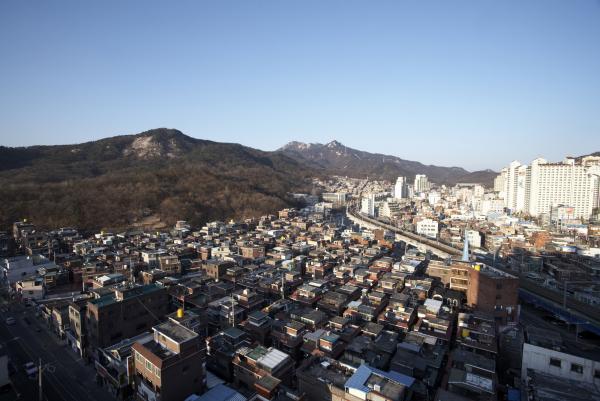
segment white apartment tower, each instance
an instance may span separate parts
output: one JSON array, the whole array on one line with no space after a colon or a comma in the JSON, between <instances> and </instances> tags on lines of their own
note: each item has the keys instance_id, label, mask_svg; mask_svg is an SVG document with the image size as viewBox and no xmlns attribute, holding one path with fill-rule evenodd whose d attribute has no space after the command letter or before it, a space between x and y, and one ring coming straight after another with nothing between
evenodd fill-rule
<instances>
[{"instance_id":1,"label":"white apartment tower","mask_svg":"<svg viewBox=\"0 0 600 401\"><path fill-rule=\"evenodd\" d=\"M550 213L552 207L560 204L574 207L574 217L587 219L592 215L593 209L600 206L600 157L589 156L581 159L567 158L563 162L552 163L542 158L535 159L530 166L522 165L515 160L501 173L504 177L505 206L515 212L525 212L533 216Z\"/></svg>"},{"instance_id":2,"label":"white apartment tower","mask_svg":"<svg viewBox=\"0 0 600 401\"><path fill-rule=\"evenodd\" d=\"M372 217L375 216L375 194L367 194L361 198L361 213L365 214Z\"/></svg>"},{"instance_id":3,"label":"white apartment tower","mask_svg":"<svg viewBox=\"0 0 600 401\"><path fill-rule=\"evenodd\" d=\"M406 177L398 177L394 188L394 198L399 199L404 199L408 197L408 187L406 179Z\"/></svg>"},{"instance_id":4,"label":"white apartment tower","mask_svg":"<svg viewBox=\"0 0 600 401\"><path fill-rule=\"evenodd\" d=\"M428 191L430 187L428 179L426 175L422 174L418 174L415 176L414 185L414 189L415 193L419 193Z\"/></svg>"},{"instance_id":5,"label":"white apartment tower","mask_svg":"<svg viewBox=\"0 0 600 401\"><path fill-rule=\"evenodd\" d=\"M494 191L499 193L499 197L504 198L505 183L507 176L508 172L508 168L503 168L500 173L494 180Z\"/></svg>"}]
</instances>

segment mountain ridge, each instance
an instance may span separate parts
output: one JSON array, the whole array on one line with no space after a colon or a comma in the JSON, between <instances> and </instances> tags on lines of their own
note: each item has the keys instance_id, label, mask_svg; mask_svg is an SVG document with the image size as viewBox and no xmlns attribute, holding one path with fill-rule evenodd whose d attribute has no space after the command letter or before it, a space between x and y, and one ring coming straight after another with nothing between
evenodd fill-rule
<instances>
[{"instance_id":1,"label":"mountain ridge","mask_svg":"<svg viewBox=\"0 0 600 401\"><path fill-rule=\"evenodd\" d=\"M309 189L308 181L316 172L293 159L277 152L266 152L237 144L222 143L190 137L177 130L162 128L131 135L120 135L72 145L50 145L12 148L0 146L0 225L7 226L18 219L25 218L47 227L76 226L88 229L111 228L123 228L138 222L149 215L154 215L168 225L179 219L187 219L196 225L214 219L253 217L298 204L288 195L292 192Z\"/></svg>"},{"instance_id":2,"label":"mountain ridge","mask_svg":"<svg viewBox=\"0 0 600 401\"><path fill-rule=\"evenodd\" d=\"M296 141L289 142L276 150L300 161L312 164L329 174L333 174L353 176L358 178L373 177L392 181L399 176L405 176L412 180L416 174L426 174L431 181L440 184L454 184L460 182L479 182L487 186L491 186L497 173L490 169L470 172L463 168L454 166L450 167L439 166L431 164L427 165L420 162L402 159L396 156L367 152L347 147L335 139L327 143L307 143Z\"/></svg>"}]
</instances>

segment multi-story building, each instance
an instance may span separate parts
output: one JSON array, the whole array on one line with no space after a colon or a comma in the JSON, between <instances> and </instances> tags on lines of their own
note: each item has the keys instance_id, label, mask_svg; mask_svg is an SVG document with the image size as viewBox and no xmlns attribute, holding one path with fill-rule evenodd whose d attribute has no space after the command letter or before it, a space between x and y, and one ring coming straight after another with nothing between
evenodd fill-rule
<instances>
[{"instance_id":1,"label":"multi-story building","mask_svg":"<svg viewBox=\"0 0 600 401\"><path fill-rule=\"evenodd\" d=\"M174 255L166 255L158 257L159 269L163 271L168 274L174 274L176 275L181 274L181 264L178 256Z\"/></svg>"},{"instance_id":2,"label":"multi-story building","mask_svg":"<svg viewBox=\"0 0 600 401\"><path fill-rule=\"evenodd\" d=\"M408 196L408 187L406 179L406 177L398 177L394 187L394 198L399 199L406 199Z\"/></svg>"},{"instance_id":3,"label":"multi-story building","mask_svg":"<svg viewBox=\"0 0 600 401\"><path fill-rule=\"evenodd\" d=\"M535 159L530 166L522 165L516 161L512 162L500 175L505 177L504 181L505 203L506 207L514 211L524 212L534 216L550 213L552 207L559 204L565 204L574 207L574 217L587 219L592 215L593 209L599 206L600 188L600 157L589 156L581 159L567 158L562 162L552 163L542 158Z\"/></svg>"},{"instance_id":4,"label":"multi-story building","mask_svg":"<svg viewBox=\"0 0 600 401\"><path fill-rule=\"evenodd\" d=\"M125 286L116 288L111 293L87 302L86 316L87 344L89 350L88 355L96 357L96 349L100 347L104 348L125 339L139 334L149 329L152 323L163 319L169 311L169 298L166 288L155 284L140 286Z\"/></svg>"},{"instance_id":5,"label":"multi-story building","mask_svg":"<svg viewBox=\"0 0 600 401\"><path fill-rule=\"evenodd\" d=\"M253 260L255 259L264 258L265 256L265 248L264 246L254 245L245 245L240 247L240 252L243 258L245 259L249 259Z\"/></svg>"},{"instance_id":6,"label":"multi-story building","mask_svg":"<svg viewBox=\"0 0 600 401\"><path fill-rule=\"evenodd\" d=\"M418 174L415 176L414 185L414 192L417 193L425 192L429 190L430 186L427 176L423 174Z\"/></svg>"},{"instance_id":7,"label":"multi-story building","mask_svg":"<svg viewBox=\"0 0 600 401\"><path fill-rule=\"evenodd\" d=\"M484 264L474 264L469 271L469 284L467 292L467 303L481 311L491 314L497 319L504 323L509 322L517 322L519 309L518 298L519 278L500 270Z\"/></svg>"},{"instance_id":8,"label":"multi-story building","mask_svg":"<svg viewBox=\"0 0 600 401\"><path fill-rule=\"evenodd\" d=\"M214 259L206 260L206 264L202 267L206 272L208 276L218 281L220 279L227 273L227 268L234 266L234 263L230 261L225 261ZM214 250L212 253L214 254Z\"/></svg>"},{"instance_id":9,"label":"multi-story building","mask_svg":"<svg viewBox=\"0 0 600 401\"><path fill-rule=\"evenodd\" d=\"M494 180L494 191L498 193L499 193L500 197L504 198L505 183L508 169L507 168L503 168L500 173Z\"/></svg>"},{"instance_id":10,"label":"multi-story building","mask_svg":"<svg viewBox=\"0 0 600 401\"><path fill-rule=\"evenodd\" d=\"M381 204L381 206L378 211L378 215L381 217L386 217L391 218L399 214L400 212L400 207L398 203L394 201L391 198Z\"/></svg>"},{"instance_id":11,"label":"multi-story building","mask_svg":"<svg viewBox=\"0 0 600 401\"><path fill-rule=\"evenodd\" d=\"M588 383L597 387L600 385L600 361L594 353L589 353L574 347L568 347L559 334L529 325L526 331L526 340L523 345L521 376L525 382L532 371L556 377L558 381L565 379Z\"/></svg>"},{"instance_id":12,"label":"multi-story building","mask_svg":"<svg viewBox=\"0 0 600 401\"><path fill-rule=\"evenodd\" d=\"M132 354L132 346L138 341L143 343L152 339L153 334L147 332L135 337L126 339L109 347L99 349L98 354L99 358L95 363L96 370L98 378L98 382L103 386L114 396L119 400L127 400L132 394L132 386L134 383L134 376L130 373L130 369L133 365Z\"/></svg>"},{"instance_id":13,"label":"multi-story building","mask_svg":"<svg viewBox=\"0 0 600 401\"><path fill-rule=\"evenodd\" d=\"M334 193L323 193L322 196L323 200L326 202L332 203L334 207L338 207L346 205L347 193L343 192L336 192Z\"/></svg>"},{"instance_id":14,"label":"multi-story building","mask_svg":"<svg viewBox=\"0 0 600 401\"><path fill-rule=\"evenodd\" d=\"M138 395L143 399L150 401L159 401L163 400L182 401L194 393L201 393L206 385L205 358L205 348L198 334L183 326L172 321L168 321L153 327L153 337L145 341L136 342L133 346L135 380Z\"/></svg>"},{"instance_id":15,"label":"multi-story building","mask_svg":"<svg viewBox=\"0 0 600 401\"><path fill-rule=\"evenodd\" d=\"M473 230L465 230L465 237L467 238L469 246L475 248L480 248L482 245L482 240L481 235L479 231Z\"/></svg>"},{"instance_id":16,"label":"multi-story building","mask_svg":"<svg viewBox=\"0 0 600 401\"><path fill-rule=\"evenodd\" d=\"M66 333L67 343L72 347L73 351L77 353L82 357L86 356L86 352L89 351L86 344L87 338L87 331L85 326L87 301L86 300L82 300L69 303L69 328Z\"/></svg>"},{"instance_id":17,"label":"multi-story building","mask_svg":"<svg viewBox=\"0 0 600 401\"><path fill-rule=\"evenodd\" d=\"M361 213L365 214L369 216L375 216L375 194L370 194L363 196L361 200Z\"/></svg>"},{"instance_id":18,"label":"multi-story building","mask_svg":"<svg viewBox=\"0 0 600 401\"><path fill-rule=\"evenodd\" d=\"M416 222L416 230L417 234L423 235L432 238L436 238L439 231L438 226L438 222L434 220L430 219L424 219Z\"/></svg>"}]
</instances>

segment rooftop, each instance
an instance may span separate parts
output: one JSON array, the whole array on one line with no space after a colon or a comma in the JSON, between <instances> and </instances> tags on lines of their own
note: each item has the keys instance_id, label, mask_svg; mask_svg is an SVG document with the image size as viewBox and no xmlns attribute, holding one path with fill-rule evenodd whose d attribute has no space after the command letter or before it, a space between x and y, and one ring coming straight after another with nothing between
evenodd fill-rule
<instances>
[{"instance_id":1,"label":"rooftop","mask_svg":"<svg viewBox=\"0 0 600 401\"><path fill-rule=\"evenodd\" d=\"M366 393L375 391L391 399L401 399L402 393L406 387L410 387L414 384L415 379L411 377L394 371L386 372L376 369L364 364L362 364L350 378L345 382L345 388L354 388Z\"/></svg>"},{"instance_id":2,"label":"rooftop","mask_svg":"<svg viewBox=\"0 0 600 401\"><path fill-rule=\"evenodd\" d=\"M172 321L168 321L153 327L154 331L159 333L180 344L190 340L194 338L198 337L198 334L187 328L179 324Z\"/></svg>"}]
</instances>

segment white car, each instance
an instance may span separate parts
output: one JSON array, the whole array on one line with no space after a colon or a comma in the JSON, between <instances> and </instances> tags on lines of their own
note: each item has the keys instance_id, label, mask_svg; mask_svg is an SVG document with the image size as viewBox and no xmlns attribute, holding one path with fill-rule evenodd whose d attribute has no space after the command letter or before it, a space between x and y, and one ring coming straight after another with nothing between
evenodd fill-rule
<instances>
[{"instance_id":1,"label":"white car","mask_svg":"<svg viewBox=\"0 0 600 401\"><path fill-rule=\"evenodd\" d=\"M28 362L24 364L24 369L26 373L29 378L35 378L37 374L38 370L38 368L36 364L32 362Z\"/></svg>"}]
</instances>

